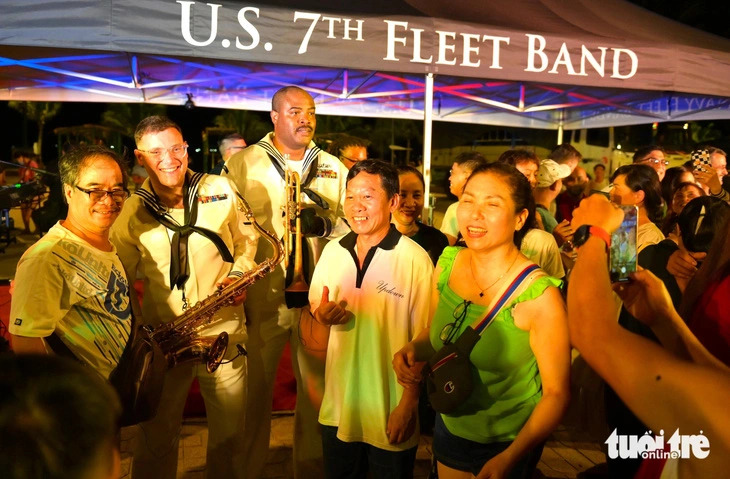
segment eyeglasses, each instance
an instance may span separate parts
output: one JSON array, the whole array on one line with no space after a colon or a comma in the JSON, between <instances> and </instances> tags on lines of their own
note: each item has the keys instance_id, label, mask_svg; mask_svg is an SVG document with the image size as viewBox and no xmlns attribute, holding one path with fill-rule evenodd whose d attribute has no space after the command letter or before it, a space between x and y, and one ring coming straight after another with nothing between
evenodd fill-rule
<instances>
[{"instance_id":1,"label":"eyeglasses","mask_svg":"<svg viewBox=\"0 0 730 479\"><path fill-rule=\"evenodd\" d=\"M456 307L452 315L455 321L444 326L439 335L440 338L444 345L450 344L453 340L460 329L464 321L468 314L468 308L472 302L468 300L465 300Z\"/></svg>"},{"instance_id":2,"label":"eyeglasses","mask_svg":"<svg viewBox=\"0 0 730 479\"><path fill-rule=\"evenodd\" d=\"M180 159L184 157L187 152L188 144L184 143L182 144L174 145L168 148L157 148L148 151L146 150L137 149L137 151L148 154L152 157L157 160L162 159L166 151L172 159Z\"/></svg>"},{"instance_id":3,"label":"eyeglasses","mask_svg":"<svg viewBox=\"0 0 730 479\"><path fill-rule=\"evenodd\" d=\"M670 162L664 159L659 159L651 157L641 160L640 164L641 163L651 163L655 165L662 164L663 164L668 167L669 163Z\"/></svg>"},{"instance_id":4,"label":"eyeglasses","mask_svg":"<svg viewBox=\"0 0 730 479\"><path fill-rule=\"evenodd\" d=\"M121 203L126 200L129 196L129 192L125 190L114 190L110 191L101 189L86 189L76 186L76 190L77 189L87 194L92 202L100 202L104 200L108 195L117 203Z\"/></svg>"}]
</instances>

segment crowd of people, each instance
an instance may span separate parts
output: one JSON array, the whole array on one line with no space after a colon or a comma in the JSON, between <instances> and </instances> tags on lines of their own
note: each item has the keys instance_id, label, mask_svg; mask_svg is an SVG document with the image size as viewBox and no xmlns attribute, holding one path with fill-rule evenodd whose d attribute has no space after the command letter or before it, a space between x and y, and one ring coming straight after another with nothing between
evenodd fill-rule
<instances>
[{"instance_id":1,"label":"crowd of people","mask_svg":"<svg viewBox=\"0 0 730 479\"><path fill-rule=\"evenodd\" d=\"M210 341L193 340L183 352L197 360L185 361L171 351L160 351L171 366L163 375L157 413L137 424L132 466L132 478L175 479L184 402L192 380L198 378L208 418L207 475L212 478L261 478L267 457L275 376L285 345L289 343L297 386L293 461L295 478L412 478L420 432L433 433L434 478L532 478L546 441L561 421L571 402L571 346L606 382L606 419L616 437L670 436L673 431L706 438L665 461L608 454L610 477L723 477L730 464L730 419L726 406L729 390L730 195L723 187L727 154L709 146L695 153L706 160L668 169L662 149L654 145L637 150L633 163L611 172L597 164L590 179L575 148L560 144L546 159L524 150L507 150L492 164L475 152L454 158L449 187L458 200L446 210L440 231L421 222L425 185L421 171L368 158L367 141L342 136L326 153L314 143L316 104L305 90L289 85L272 98L273 131L249 147L239 134L222 139L219 175L192 171L181 127L166 117L152 116L141 121L135 132L139 185L130 197L125 164L114 151L96 145L71 150L58 161L68 214L24 254L17 266L11 309L12 357L1 357L0 466L14 477L118 477L119 456L116 424L124 407L106 382L138 346L138 327L163 328L255 273L256 281L215 307L200 334L203 339L227 336L230 346L214 367L199 360L214 352ZM639 268L628 281L611 285L607 266L612 236L624 219L623 205L637 210L636 258ZM257 267L289 253L274 241L263 241L261 229L280 239L295 232L303 237L290 258L259 274ZM301 178L293 223L281 218L289 205L288 171ZM287 293L300 273L309 283L306 300L295 305ZM52 361L48 353L77 359Z\"/></svg>"}]
</instances>

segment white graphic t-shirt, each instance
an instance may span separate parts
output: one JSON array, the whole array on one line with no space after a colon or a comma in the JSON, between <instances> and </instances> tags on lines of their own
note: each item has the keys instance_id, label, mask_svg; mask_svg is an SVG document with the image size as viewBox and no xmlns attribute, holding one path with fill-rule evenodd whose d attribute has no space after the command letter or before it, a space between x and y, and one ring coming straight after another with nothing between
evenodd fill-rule
<instances>
[{"instance_id":1,"label":"white graphic t-shirt","mask_svg":"<svg viewBox=\"0 0 730 479\"><path fill-rule=\"evenodd\" d=\"M129 285L116 251L106 252L91 246L58 223L23 255L17 266L14 291L12 297L10 319L10 332L15 335L29 337L47 337L55 331L62 341L79 359L92 367L106 378L117 365L130 335L131 313L129 298Z\"/></svg>"}]
</instances>

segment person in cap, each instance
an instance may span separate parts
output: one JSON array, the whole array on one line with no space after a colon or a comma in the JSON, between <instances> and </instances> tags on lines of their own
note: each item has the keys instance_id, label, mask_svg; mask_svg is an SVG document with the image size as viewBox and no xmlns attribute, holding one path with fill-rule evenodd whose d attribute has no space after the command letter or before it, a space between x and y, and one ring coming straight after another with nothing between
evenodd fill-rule
<instances>
[{"instance_id":1,"label":"person in cap","mask_svg":"<svg viewBox=\"0 0 730 479\"><path fill-rule=\"evenodd\" d=\"M532 221L528 222L528 229L521 242L520 249L525 256L537 264L550 275L556 278L563 278L565 274L558 245L552 235L544 230L540 217L533 215ZM526 178L532 190L537 186L537 177L540 161L534 153L526 150L513 149L505 151L496 162L512 166Z\"/></svg>"},{"instance_id":2,"label":"person in cap","mask_svg":"<svg viewBox=\"0 0 730 479\"><path fill-rule=\"evenodd\" d=\"M560 193L562 188L562 180L570 175L571 171L570 166L563 164L559 164L551 159L541 161L537 175L537 185L533 191L536 205L536 211L542 218L544 229L551 234L558 225L554 216L550 213L549 208L550 205Z\"/></svg>"},{"instance_id":3,"label":"person in cap","mask_svg":"<svg viewBox=\"0 0 730 479\"><path fill-rule=\"evenodd\" d=\"M568 143L563 143L555 147L547 157L559 164L563 164L568 166L572 173L578 165L582 159L582 154L574 147Z\"/></svg>"}]
</instances>

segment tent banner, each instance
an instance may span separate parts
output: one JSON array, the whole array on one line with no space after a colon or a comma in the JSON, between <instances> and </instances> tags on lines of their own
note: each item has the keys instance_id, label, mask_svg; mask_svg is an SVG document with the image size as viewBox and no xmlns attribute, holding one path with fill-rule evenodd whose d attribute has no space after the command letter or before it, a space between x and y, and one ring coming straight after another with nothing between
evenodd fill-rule
<instances>
[{"instance_id":1,"label":"tent banner","mask_svg":"<svg viewBox=\"0 0 730 479\"><path fill-rule=\"evenodd\" d=\"M544 34L538 31L509 31L488 26L420 16L344 15L301 9L288 9L238 1L211 3L186 0L46 0L4 0L0 5L0 44L114 51L218 59L413 73L430 73L464 77L527 81L619 88L637 88L657 90L683 90L677 83L690 80L666 74L666 49L649 43L625 43L620 40L592 36ZM704 51L705 59L712 61L711 55Z\"/></svg>"}]
</instances>

